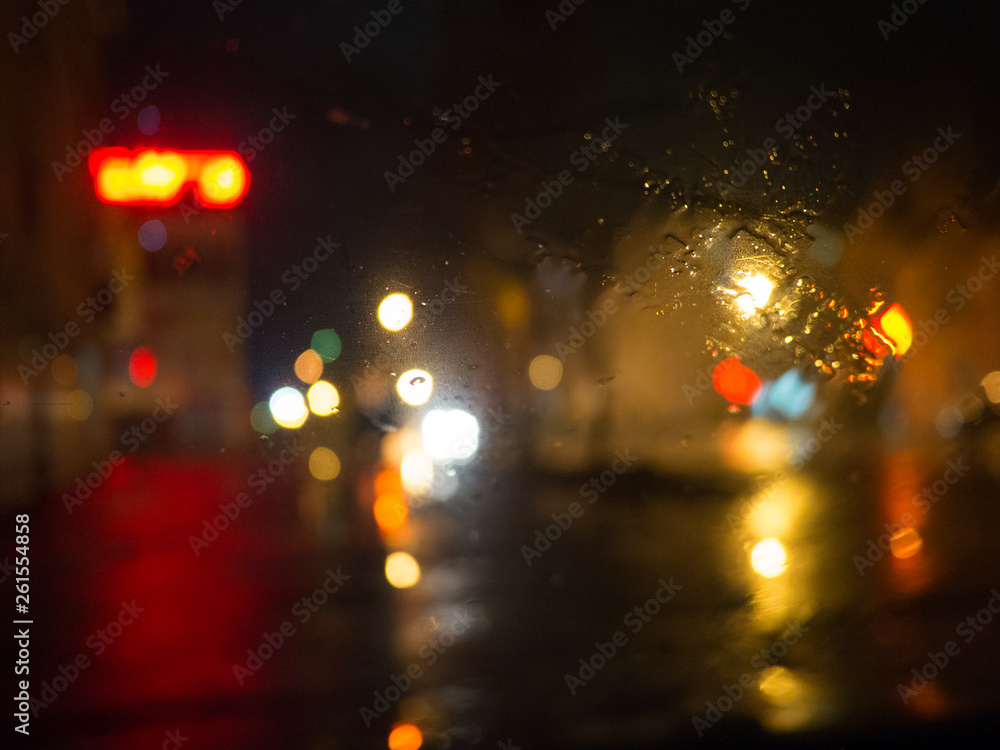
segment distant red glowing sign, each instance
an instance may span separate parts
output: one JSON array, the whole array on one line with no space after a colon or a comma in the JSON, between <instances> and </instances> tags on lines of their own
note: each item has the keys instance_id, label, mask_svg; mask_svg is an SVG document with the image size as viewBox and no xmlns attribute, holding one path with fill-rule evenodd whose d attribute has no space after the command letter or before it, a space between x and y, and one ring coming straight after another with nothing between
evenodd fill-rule
<instances>
[{"instance_id":1,"label":"distant red glowing sign","mask_svg":"<svg viewBox=\"0 0 1000 750\"><path fill-rule=\"evenodd\" d=\"M132 352L129 361L129 377L133 384L141 388L145 388L152 384L155 379L157 372L157 361L153 352L148 347L139 347Z\"/></svg>"},{"instance_id":2,"label":"distant red glowing sign","mask_svg":"<svg viewBox=\"0 0 1000 750\"><path fill-rule=\"evenodd\" d=\"M733 404L750 405L759 394L762 386L760 379L750 368L742 364L738 357L731 357L719 363L714 369L712 376L713 386L717 392Z\"/></svg>"},{"instance_id":3,"label":"distant red glowing sign","mask_svg":"<svg viewBox=\"0 0 1000 750\"><path fill-rule=\"evenodd\" d=\"M111 204L156 205L173 205L178 201L186 185L193 184L195 196L200 204L207 208L229 208L235 206L245 194L250 184L249 172L243 160L235 151L190 151L143 149L132 150L115 147L96 149L89 157L89 167L95 181L95 192L101 201Z\"/></svg>"}]
</instances>

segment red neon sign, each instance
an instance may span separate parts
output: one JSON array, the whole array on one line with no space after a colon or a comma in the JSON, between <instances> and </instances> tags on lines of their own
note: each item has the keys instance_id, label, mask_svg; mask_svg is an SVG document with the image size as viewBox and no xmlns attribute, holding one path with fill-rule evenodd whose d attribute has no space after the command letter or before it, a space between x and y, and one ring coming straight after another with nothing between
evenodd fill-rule
<instances>
[{"instance_id":1,"label":"red neon sign","mask_svg":"<svg viewBox=\"0 0 1000 750\"><path fill-rule=\"evenodd\" d=\"M243 198L250 184L249 172L243 160L235 151L191 151L144 149L130 149L115 147L97 149L89 156L89 167L95 181L95 192L101 201L110 204L141 205L175 205L187 184L193 184L195 196L199 203L206 208L232 208Z\"/></svg>"}]
</instances>

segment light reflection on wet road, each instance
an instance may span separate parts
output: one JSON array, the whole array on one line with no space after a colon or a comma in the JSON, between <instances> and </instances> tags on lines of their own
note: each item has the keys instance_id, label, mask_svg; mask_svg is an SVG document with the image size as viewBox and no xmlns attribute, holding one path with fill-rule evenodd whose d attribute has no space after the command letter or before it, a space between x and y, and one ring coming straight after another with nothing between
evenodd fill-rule
<instances>
[{"instance_id":1,"label":"light reflection on wet road","mask_svg":"<svg viewBox=\"0 0 1000 750\"><path fill-rule=\"evenodd\" d=\"M712 488L639 470L617 475L592 504L586 488L600 471L566 477L518 467L489 477L475 492L412 512L407 547L421 564L421 582L400 591L386 585L374 525L334 543L319 541L316 517L301 512L296 482L280 481L196 556L189 540L215 508L235 496L252 460L178 465L167 457L138 460L75 514L73 526L60 523L61 505L50 505L43 545L57 556L48 566L46 613L38 615L53 646L43 674L52 679L81 652L92 661L42 715L58 747L70 730L78 747L142 747L179 728L193 746L294 747L383 747L393 723L404 719L422 728L425 747L491 747L510 738L530 747L723 738L755 724L779 733L990 712L1000 699L992 680L1000 633L988 625L963 625L959 613L985 618L1000 572L988 538L998 515L984 472L972 469L924 514L908 489L932 484L949 466L926 455L856 455L846 435L829 443L822 475L807 469L781 483ZM750 551L764 537L778 538L788 558L773 578L753 571ZM918 551L888 544L886 528L907 513L922 542ZM101 650L95 634L132 601L143 611ZM923 687L910 671L943 654L949 640L955 644L939 677ZM349 578L320 605L300 605L339 570Z\"/></svg>"}]
</instances>

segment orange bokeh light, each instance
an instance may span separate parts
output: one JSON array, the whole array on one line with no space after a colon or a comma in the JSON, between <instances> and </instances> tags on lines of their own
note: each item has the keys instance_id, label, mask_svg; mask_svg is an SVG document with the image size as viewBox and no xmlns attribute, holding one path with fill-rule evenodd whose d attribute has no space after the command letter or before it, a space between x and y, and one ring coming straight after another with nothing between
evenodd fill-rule
<instances>
[{"instance_id":1,"label":"orange bokeh light","mask_svg":"<svg viewBox=\"0 0 1000 750\"><path fill-rule=\"evenodd\" d=\"M376 496L390 493L397 494L402 493L402 483L401 478L398 472L388 468L383 470L376 476L374 482L375 492Z\"/></svg>"},{"instance_id":2,"label":"orange bokeh light","mask_svg":"<svg viewBox=\"0 0 1000 750\"><path fill-rule=\"evenodd\" d=\"M309 384L315 383L322 376L323 370L323 364L319 355L313 349L307 349L299 355L294 364L293 368L296 375L303 382Z\"/></svg>"},{"instance_id":3,"label":"orange bokeh light","mask_svg":"<svg viewBox=\"0 0 1000 750\"><path fill-rule=\"evenodd\" d=\"M391 750L417 750L423 745L423 739L422 734L419 728L412 724L397 724L392 730L388 739L388 745Z\"/></svg>"},{"instance_id":4,"label":"orange bokeh light","mask_svg":"<svg viewBox=\"0 0 1000 750\"><path fill-rule=\"evenodd\" d=\"M229 208L238 204L248 190L250 179L248 170L240 155L230 151L192 151L141 149L131 150L119 147L96 149L89 157L89 167L95 181L95 191L100 201L111 204L154 205L173 205L178 201L186 185L194 182L196 199L206 208Z\"/></svg>"},{"instance_id":5,"label":"orange bokeh light","mask_svg":"<svg viewBox=\"0 0 1000 750\"><path fill-rule=\"evenodd\" d=\"M916 529L910 527L906 527L893 534L890 540L890 547L892 555L899 559L904 559L912 557L918 553L922 547L922 539Z\"/></svg>"},{"instance_id":6,"label":"orange bokeh light","mask_svg":"<svg viewBox=\"0 0 1000 750\"><path fill-rule=\"evenodd\" d=\"M404 527L408 519L408 508L405 501L399 494L392 493L378 494L373 507L373 511L376 522L382 532L387 533L393 533Z\"/></svg>"}]
</instances>

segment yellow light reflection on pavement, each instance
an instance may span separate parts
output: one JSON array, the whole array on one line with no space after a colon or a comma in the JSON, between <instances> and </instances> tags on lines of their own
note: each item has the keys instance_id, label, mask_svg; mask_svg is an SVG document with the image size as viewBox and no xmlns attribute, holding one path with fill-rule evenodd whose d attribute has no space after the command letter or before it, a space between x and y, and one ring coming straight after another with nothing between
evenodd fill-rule
<instances>
[{"instance_id":1,"label":"yellow light reflection on pavement","mask_svg":"<svg viewBox=\"0 0 1000 750\"><path fill-rule=\"evenodd\" d=\"M793 533L814 508L809 504L817 502L816 492L811 492L809 484L795 477L790 477L781 482L776 482L763 491L755 503L747 521L747 530L758 538L786 537Z\"/></svg>"},{"instance_id":2,"label":"yellow light reflection on pavement","mask_svg":"<svg viewBox=\"0 0 1000 750\"><path fill-rule=\"evenodd\" d=\"M759 684L759 689L772 703L783 706L792 704L801 699L802 693L802 686L799 680L788 670L783 667L770 667L763 672Z\"/></svg>"}]
</instances>

